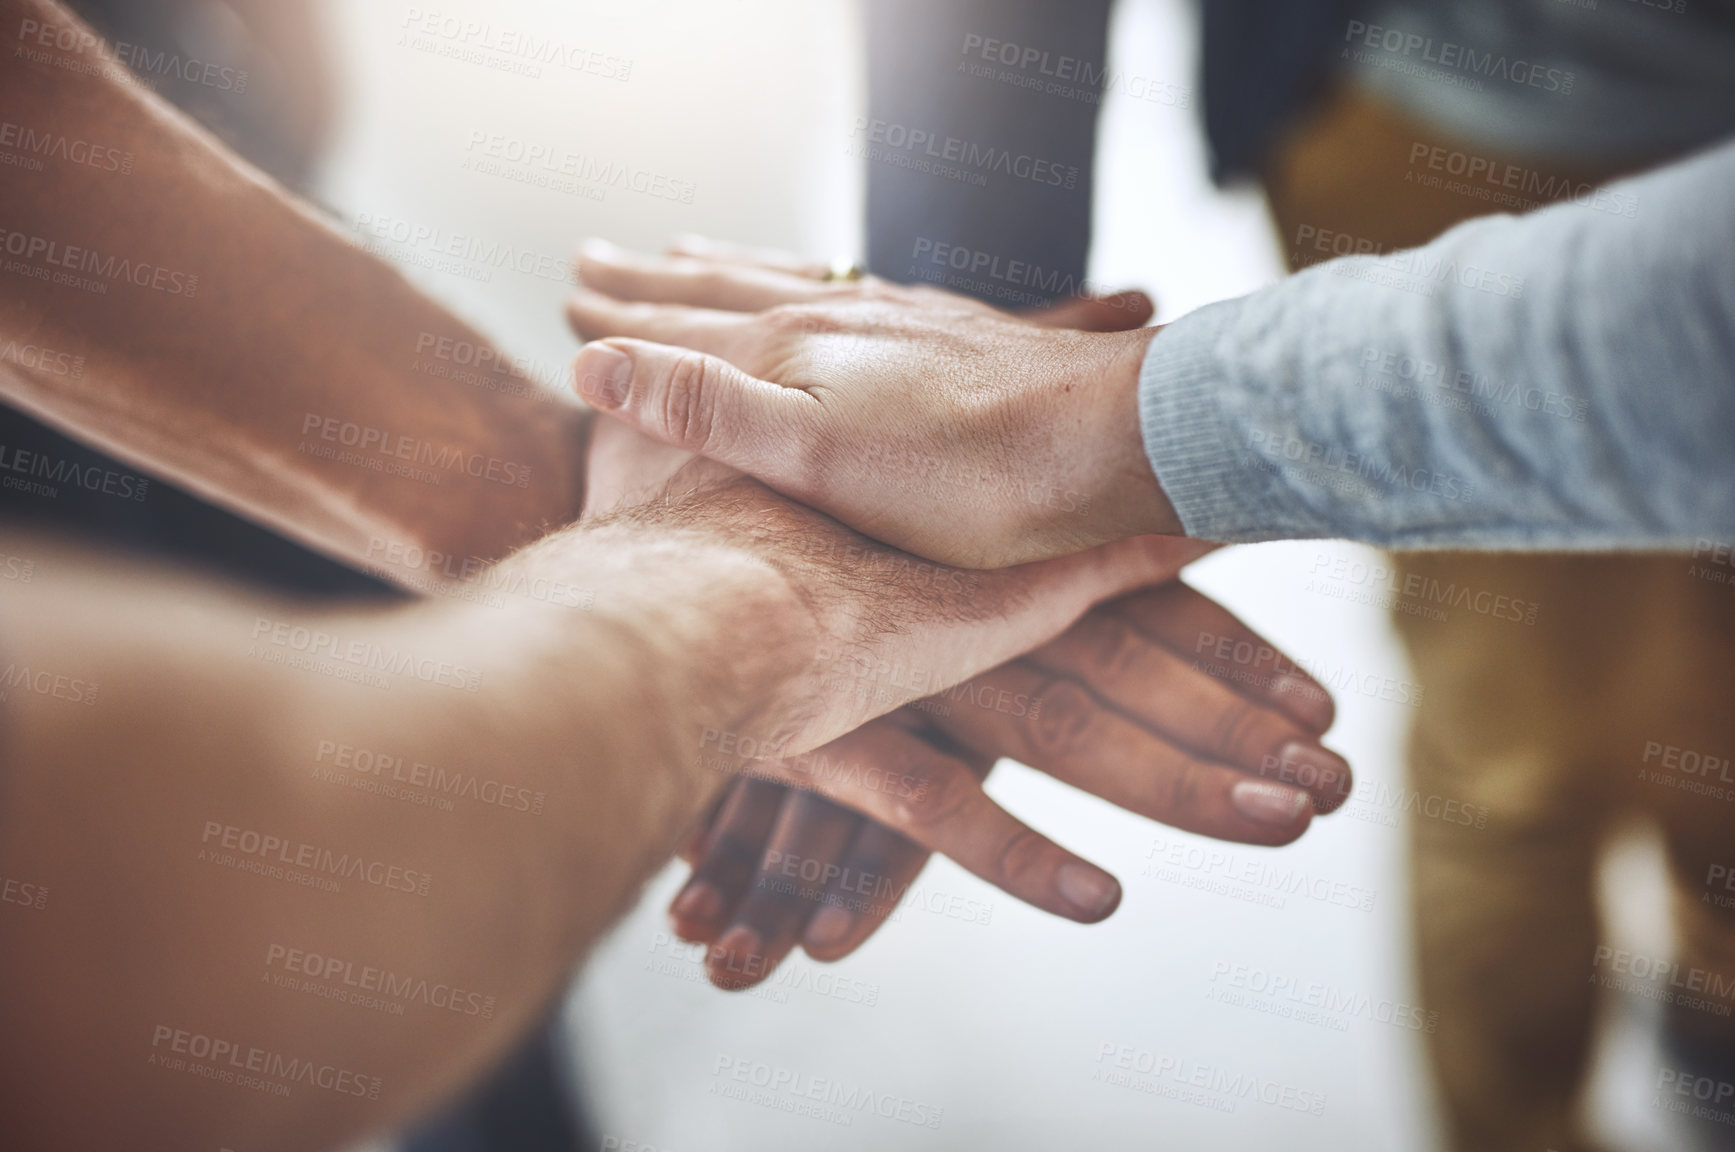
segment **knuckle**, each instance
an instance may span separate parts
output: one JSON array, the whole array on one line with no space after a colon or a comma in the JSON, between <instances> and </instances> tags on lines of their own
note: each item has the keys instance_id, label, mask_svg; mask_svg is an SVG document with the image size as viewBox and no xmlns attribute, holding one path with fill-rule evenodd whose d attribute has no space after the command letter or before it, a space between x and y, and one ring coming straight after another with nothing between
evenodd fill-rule
<instances>
[{"instance_id":1,"label":"knuckle","mask_svg":"<svg viewBox=\"0 0 1735 1152\"><path fill-rule=\"evenodd\" d=\"M928 774L923 783L907 797L900 798L896 811L899 826L917 832L930 831L958 817L970 802L976 787L974 779L956 765L947 765Z\"/></svg>"},{"instance_id":2,"label":"knuckle","mask_svg":"<svg viewBox=\"0 0 1735 1152\"><path fill-rule=\"evenodd\" d=\"M717 837L709 847L695 872L729 888L741 885L761 867L762 846L732 832L725 832Z\"/></svg>"},{"instance_id":3,"label":"knuckle","mask_svg":"<svg viewBox=\"0 0 1735 1152\"><path fill-rule=\"evenodd\" d=\"M1026 890L1041 875L1048 856L1046 839L1032 829L1026 827L1018 829L999 850L996 861L997 878L1003 887Z\"/></svg>"},{"instance_id":4,"label":"knuckle","mask_svg":"<svg viewBox=\"0 0 1735 1152\"><path fill-rule=\"evenodd\" d=\"M825 306L808 303L778 304L761 314L763 323L775 334L784 336L820 334L841 331L843 326L836 315Z\"/></svg>"},{"instance_id":5,"label":"knuckle","mask_svg":"<svg viewBox=\"0 0 1735 1152\"><path fill-rule=\"evenodd\" d=\"M1174 770L1160 777L1156 800L1159 810L1167 820L1182 817L1198 808L1206 779L1206 771L1198 761L1189 758L1181 761Z\"/></svg>"},{"instance_id":6,"label":"knuckle","mask_svg":"<svg viewBox=\"0 0 1735 1152\"><path fill-rule=\"evenodd\" d=\"M708 358L696 353L684 352L678 356L670 366L658 417L673 443L701 453L709 446L713 434L717 388L716 367Z\"/></svg>"},{"instance_id":7,"label":"knuckle","mask_svg":"<svg viewBox=\"0 0 1735 1152\"><path fill-rule=\"evenodd\" d=\"M1092 742L1100 723L1101 711L1089 694L1080 686L1071 680L1056 678L1031 695L1040 705L1034 722L1033 743L1040 753L1051 756L1062 756L1082 750Z\"/></svg>"},{"instance_id":8,"label":"knuckle","mask_svg":"<svg viewBox=\"0 0 1735 1152\"><path fill-rule=\"evenodd\" d=\"M1131 627L1117 626L1101 629L1093 646L1092 657L1092 668L1098 675L1113 679L1122 679L1134 676L1143 663L1146 655L1145 642L1141 634Z\"/></svg>"},{"instance_id":9,"label":"knuckle","mask_svg":"<svg viewBox=\"0 0 1735 1152\"><path fill-rule=\"evenodd\" d=\"M1254 705L1244 701L1236 700L1226 704L1217 715L1212 727L1212 746L1228 757L1239 760L1248 754L1265 751L1259 745L1271 743L1259 738L1263 735L1262 714Z\"/></svg>"}]
</instances>

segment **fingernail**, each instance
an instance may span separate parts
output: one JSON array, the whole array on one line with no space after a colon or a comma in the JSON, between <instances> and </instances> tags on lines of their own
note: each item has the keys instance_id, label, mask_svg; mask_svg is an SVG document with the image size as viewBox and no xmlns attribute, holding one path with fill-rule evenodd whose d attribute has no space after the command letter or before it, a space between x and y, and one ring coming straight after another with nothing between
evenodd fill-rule
<instances>
[{"instance_id":1,"label":"fingernail","mask_svg":"<svg viewBox=\"0 0 1735 1152\"><path fill-rule=\"evenodd\" d=\"M1106 917L1118 904L1120 897L1120 886L1114 877L1092 866L1075 861L1068 861L1059 868L1057 875L1057 886L1063 898L1088 920L1093 921Z\"/></svg>"},{"instance_id":2,"label":"fingernail","mask_svg":"<svg viewBox=\"0 0 1735 1152\"><path fill-rule=\"evenodd\" d=\"M1236 783L1231 791L1231 800L1238 811L1249 820L1270 826L1285 827L1294 823L1310 799L1306 793L1280 785L1251 780L1244 780Z\"/></svg>"},{"instance_id":3,"label":"fingernail","mask_svg":"<svg viewBox=\"0 0 1735 1152\"><path fill-rule=\"evenodd\" d=\"M721 917L723 909L722 893L710 883L701 882L690 885L681 892L671 907L671 915L678 921L704 925L712 924Z\"/></svg>"},{"instance_id":4,"label":"fingernail","mask_svg":"<svg viewBox=\"0 0 1735 1152\"><path fill-rule=\"evenodd\" d=\"M829 905L819 910L810 921L804 933L806 944L819 948L828 948L845 940L855 925L854 914L834 905Z\"/></svg>"},{"instance_id":5,"label":"fingernail","mask_svg":"<svg viewBox=\"0 0 1735 1152\"><path fill-rule=\"evenodd\" d=\"M711 949L708 973L714 985L726 989L738 989L756 983L766 975L766 959L763 953L763 944L757 931L742 926L735 926Z\"/></svg>"},{"instance_id":6,"label":"fingernail","mask_svg":"<svg viewBox=\"0 0 1735 1152\"><path fill-rule=\"evenodd\" d=\"M1346 795L1349 781L1349 766L1342 757L1318 745L1300 742L1295 742L1283 747L1274 766L1268 760L1260 774L1264 778L1308 790L1326 801Z\"/></svg>"},{"instance_id":7,"label":"fingernail","mask_svg":"<svg viewBox=\"0 0 1735 1152\"><path fill-rule=\"evenodd\" d=\"M586 345L577 358L574 368L577 390L581 398L600 408L615 409L622 407L630 396L633 371L633 363L630 357L616 348L606 344L592 343Z\"/></svg>"},{"instance_id":8,"label":"fingernail","mask_svg":"<svg viewBox=\"0 0 1735 1152\"><path fill-rule=\"evenodd\" d=\"M580 251L585 258L603 261L612 261L616 258L620 250L613 244L601 238L590 238L583 242Z\"/></svg>"},{"instance_id":9,"label":"fingernail","mask_svg":"<svg viewBox=\"0 0 1735 1152\"><path fill-rule=\"evenodd\" d=\"M1334 715L1334 706L1330 696L1317 684L1306 678L1289 673L1281 673L1272 680L1270 690L1273 697L1283 702L1284 707L1303 721L1322 731L1330 725Z\"/></svg>"}]
</instances>

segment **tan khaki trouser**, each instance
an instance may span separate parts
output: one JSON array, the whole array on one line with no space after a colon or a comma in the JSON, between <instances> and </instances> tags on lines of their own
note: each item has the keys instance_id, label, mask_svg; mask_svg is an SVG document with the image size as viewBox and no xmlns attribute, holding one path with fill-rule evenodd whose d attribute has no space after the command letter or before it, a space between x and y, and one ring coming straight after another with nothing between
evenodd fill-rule
<instances>
[{"instance_id":1,"label":"tan khaki trouser","mask_svg":"<svg viewBox=\"0 0 1735 1152\"><path fill-rule=\"evenodd\" d=\"M1440 605L1445 622L1399 611L1395 618L1426 694L1410 742L1410 784L1418 793L1483 806L1489 813L1485 828L1411 817L1411 855L1421 992L1439 1022L1429 1044L1451 1146L1463 1152L1564 1152L1589 1146L1573 1119L1586 1071L1599 978L1619 978L1595 913L1594 866L1610 828L1634 816L1655 820L1668 844L1681 946L1677 981L1735 980L1735 909L1735 893L1712 868L1735 865L1735 567L1681 555L1572 557L1417 552L1398 559L1399 577L1433 581L1412 603ZM1453 224L1503 207L1445 185L1474 158L1532 189L1606 181L1616 170L1511 156L1450 138L1355 94L1337 93L1292 133L1266 177L1267 188L1291 266L1325 259L1330 248L1366 242L1385 250L1422 244ZM1534 625L1442 604L1463 589L1536 604ZM1735 1024L1712 1008L1667 1008L1676 1027L1735 1044ZM1735 995L1702 996L1727 1010ZM1668 989L1668 977L1638 982Z\"/></svg>"}]
</instances>

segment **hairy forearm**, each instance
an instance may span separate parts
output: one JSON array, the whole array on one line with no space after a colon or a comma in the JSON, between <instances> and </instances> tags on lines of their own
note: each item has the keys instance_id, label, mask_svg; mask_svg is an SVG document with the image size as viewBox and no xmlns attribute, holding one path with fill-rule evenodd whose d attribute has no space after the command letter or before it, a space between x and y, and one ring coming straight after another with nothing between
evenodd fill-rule
<instances>
[{"instance_id":1,"label":"hairy forearm","mask_svg":"<svg viewBox=\"0 0 1735 1152\"><path fill-rule=\"evenodd\" d=\"M432 602L386 610L319 613L137 569L100 577L101 563L33 541L4 540L2 551L30 559L32 577L0 600L0 884L6 885L0 1007L0 1127L31 1147L327 1147L401 1121L480 1073L545 1007L584 950L623 908L729 777L696 762L690 732L742 725L782 688L802 636L777 644L778 620L800 622L776 576L731 551L624 530L568 533L508 565L529 572L555 567L600 593L591 612L513 601L498 609ZM751 623L771 656L734 663L726 686L705 669L724 667Z\"/></svg>"},{"instance_id":2,"label":"hairy forearm","mask_svg":"<svg viewBox=\"0 0 1735 1152\"><path fill-rule=\"evenodd\" d=\"M125 75L77 20L50 0L0 0L0 103L6 123L46 145L41 170L10 169L0 185L0 241L13 268L0 278L0 347L37 350L0 357L0 396L75 436L331 554L413 585L442 577L450 564L430 566L425 553L493 561L576 515L581 499L583 410L516 369L483 337L334 230Z\"/></svg>"}]
</instances>

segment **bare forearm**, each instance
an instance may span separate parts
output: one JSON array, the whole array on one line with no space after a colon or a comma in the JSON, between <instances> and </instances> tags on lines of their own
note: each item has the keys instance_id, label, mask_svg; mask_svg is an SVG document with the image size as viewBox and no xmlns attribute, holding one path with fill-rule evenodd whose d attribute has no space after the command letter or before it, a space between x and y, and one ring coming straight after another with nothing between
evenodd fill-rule
<instances>
[{"instance_id":1,"label":"bare forearm","mask_svg":"<svg viewBox=\"0 0 1735 1152\"><path fill-rule=\"evenodd\" d=\"M31 542L6 541L3 551L32 558L33 578L0 601L0 662L8 691L0 712L0 884L10 883L0 960L0 1011L0 1126L30 1147L169 1146L321 1148L400 1121L474 1076L535 1018L585 949L620 911L728 778L696 764L686 732L735 723L779 686L774 665L743 664L732 690L702 692L706 666L720 666L775 581L728 556L685 555L708 576L668 610L657 573L663 556L619 538L598 549L577 538L561 551L509 562L532 567L554 563L603 594L591 613L511 602L504 610L433 603L375 613L321 614L131 571L114 581L91 576L92 563ZM18 904L19 893L46 893L41 909Z\"/></svg>"},{"instance_id":2,"label":"bare forearm","mask_svg":"<svg viewBox=\"0 0 1735 1152\"><path fill-rule=\"evenodd\" d=\"M78 155L105 157L103 164L71 162L67 149L48 148L40 171L14 170L0 185L0 238L17 270L0 278L0 344L49 350L0 359L0 396L77 436L330 553L415 580L402 546L492 561L576 515L581 497L583 411L523 376L483 337L329 227L106 61L81 24L50 0L0 0L0 106L16 132L87 145Z\"/></svg>"}]
</instances>

